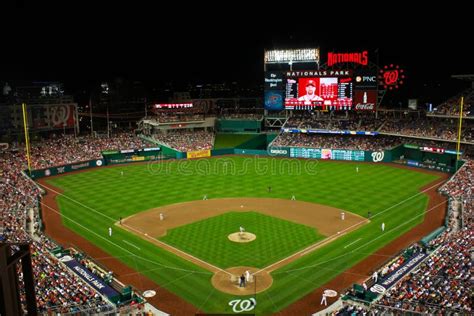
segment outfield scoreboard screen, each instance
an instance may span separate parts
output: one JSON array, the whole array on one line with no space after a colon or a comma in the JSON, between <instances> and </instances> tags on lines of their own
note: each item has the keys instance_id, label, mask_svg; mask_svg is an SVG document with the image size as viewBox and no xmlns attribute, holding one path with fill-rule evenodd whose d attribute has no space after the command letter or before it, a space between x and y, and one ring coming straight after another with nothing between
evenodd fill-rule
<instances>
[{"instance_id":1,"label":"outfield scoreboard screen","mask_svg":"<svg viewBox=\"0 0 474 316\"><path fill-rule=\"evenodd\" d=\"M336 71L328 70L322 71L303 71L267 72L265 75L265 109L271 110L351 110L353 106L353 83L352 72L348 70L340 70Z\"/></svg>"},{"instance_id":2,"label":"outfield scoreboard screen","mask_svg":"<svg viewBox=\"0 0 474 316\"><path fill-rule=\"evenodd\" d=\"M376 107L379 101L378 86L378 69L373 63L369 63L369 51L351 52L328 52L327 62L320 66L319 51L314 52L305 50L300 51L290 50L265 51L264 105L266 110L272 111L293 110L326 111L348 110L363 111L376 111ZM275 63L279 64L279 68L271 66Z\"/></svg>"},{"instance_id":3,"label":"outfield scoreboard screen","mask_svg":"<svg viewBox=\"0 0 474 316\"><path fill-rule=\"evenodd\" d=\"M287 77L285 89L285 109L292 110L310 110L317 106L320 109L350 110L352 106L353 91L351 78L325 77Z\"/></svg>"},{"instance_id":4,"label":"outfield scoreboard screen","mask_svg":"<svg viewBox=\"0 0 474 316\"><path fill-rule=\"evenodd\" d=\"M308 158L328 160L335 160L358 161L365 161L365 151L355 150L329 149L294 147L290 147L290 157L295 158Z\"/></svg>"}]
</instances>

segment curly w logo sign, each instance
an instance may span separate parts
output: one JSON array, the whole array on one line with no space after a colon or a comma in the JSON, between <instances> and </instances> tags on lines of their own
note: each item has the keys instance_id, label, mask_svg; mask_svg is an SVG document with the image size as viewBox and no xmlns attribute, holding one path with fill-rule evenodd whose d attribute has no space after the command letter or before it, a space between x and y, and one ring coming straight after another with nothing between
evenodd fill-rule
<instances>
[{"instance_id":1,"label":"curly w logo sign","mask_svg":"<svg viewBox=\"0 0 474 316\"><path fill-rule=\"evenodd\" d=\"M256 305L256 301L254 297L249 299L238 299L230 301L229 304L232 308L234 313L239 313L246 312L250 311L254 309Z\"/></svg>"}]
</instances>

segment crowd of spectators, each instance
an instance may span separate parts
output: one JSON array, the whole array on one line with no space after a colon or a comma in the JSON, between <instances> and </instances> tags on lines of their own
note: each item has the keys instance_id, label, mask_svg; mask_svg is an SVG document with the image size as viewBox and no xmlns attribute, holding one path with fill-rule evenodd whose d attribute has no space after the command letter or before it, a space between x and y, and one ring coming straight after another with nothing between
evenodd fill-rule
<instances>
[{"instance_id":1,"label":"crowd of spectators","mask_svg":"<svg viewBox=\"0 0 474 316\"><path fill-rule=\"evenodd\" d=\"M41 192L34 182L20 171L27 169L25 153L14 146L0 152L0 242L23 243L30 243L30 247L38 311L42 313L74 313L87 310L95 312L101 312L115 308L111 304L72 272L55 257L50 251L59 246L44 236L39 229L39 199ZM145 145L140 140L128 134L108 139L95 139L84 137L77 139L66 137L40 141L32 144L32 165L36 168L42 168L96 158L98 158L102 150L138 148ZM25 300L23 288L20 293L21 299ZM22 276L18 267L20 283L22 283Z\"/></svg>"},{"instance_id":2,"label":"crowd of spectators","mask_svg":"<svg viewBox=\"0 0 474 316\"><path fill-rule=\"evenodd\" d=\"M411 311L429 313L440 313L444 314L457 312L471 314L473 306L471 294L472 284L471 278L472 270L471 252L474 245L473 204L474 200L472 199L474 179L473 177L474 165L473 161L467 161L463 167L439 190L449 195L452 199L459 199L463 205L462 209L464 221L464 226L457 230L450 227L438 237L430 242L430 246L436 249L431 256L420 265L417 270L410 274L397 284L383 297L379 303Z\"/></svg>"},{"instance_id":3,"label":"crowd of spectators","mask_svg":"<svg viewBox=\"0 0 474 316\"><path fill-rule=\"evenodd\" d=\"M456 141L458 135L457 120L453 119L441 119L433 117L418 117L415 116L402 119L385 120L380 129L381 132L399 135L414 136L421 137L434 138L446 140ZM462 141L470 142L474 142L474 124L466 120L463 125L462 129L461 138Z\"/></svg>"},{"instance_id":4,"label":"crowd of spectators","mask_svg":"<svg viewBox=\"0 0 474 316\"><path fill-rule=\"evenodd\" d=\"M33 169L39 169L83 161L101 158L101 151L108 150L112 150L131 149L149 147L144 141L132 134L126 133L119 133L110 138L104 137L94 138L90 136L74 137L73 135L69 135L31 142L31 160Z\"/></svg>"},{"instance_id":5,"label":"crowd of spectators","mask_svg":"<svg viewBox=\"0 0 474 316\"><path fill-rule=\"evenodd\" d=\"M474 113L472 110L472 105L474 102L474 89L471 88L464 91L459 94L452 97L445 102L437 106L435 111L433 111L433 114L442 115L455 116L459 116L460 108L460 101L462 96L464 96L463 113L463 117L466 117L474 115Z\"/></svg>"},{"instance_id":6,"label":"crowd of spectators","mask_svg":"<svg viewBox=\"0 0 474 316\"><path fill-rule=\"evenodd\" d=\"M369 306L347 302L344 307L331 313L331 315L373 315L396 314L408 314L415 313L435 315L473 314L472 291L472 273L473 269L471 255L474 244L474 201L473 197L474 171L474 161L466 161L462 168L446 183L439 190L448 195L451 200L459 201L462 205L463 226L454 229L450 224L444 232L430 242L426 248L418 245L412 246L407 250L431 252L427 258L411 272L381 296L379 300ZM384 266L379 272L378 277L382 279L404 263L405 255L400 255Z\"/></svg>"},{"instance_id":7,"label":"crowd of spectators","mask_svg":"<svg viewBox=\"0 0 474 316\"><path fill-rule=\"evenodd\" d=\"M228 113L226 114L222 114L218 117L221 119L236 120L262 120L263 118L263 114L253 113Z\"/></svg>"},{"instance_id":8,"label":"crowd of spectators","mask_svg":"<svg viewBox=\"0 0 474 316\"><path fill-rule=\"evenodd\" d=\"M282 133L276 138L272 144L272 146L291 147L301 147L324 148L338 149L361 150L379 151L381 150L388 149L400 144L397 138L380 136L375 137L373 136L353 136L347 135L343 136L337 135L338 136L315 134L293 133Z\"/></svg>"},{"instance_id":9,"label":"crowd of spectators","mask_svg":"<svg viewBox=\"0 0 474 316\"><path fill-rule=\"evenodd\" d=\"M168 123L185 122L200 121L204 121L206 116L203 114L196 113L191 113L189 112L180 114L178 113L174 113L172 114L164 112L165 113L157 113L153 116L148 117L147 119L157 121L155 122L162 123Z\"/></svg>"},{"instance_id":10,"label":"crowd of spectators","mask_svg":"<svg viewBox=\"0 0 474 316\"><path fill-rule=\"evenodd\" d=\"M209 132L204 130L195 131L183 130L173 130L166 133L160 134L154 134L153 136L155 140L162 144L175 149L182 152L205 150L209 150L213 148L214 142L215 137L213 132Z\"/></svg>"},{"instance_id":11,"label":"crowd of spectators","mask_svg":"<svg viewBox=\"0 0 474 316\"><path fill-rule=\"evenodd\" d=\"M285 123L284 128L315 129L338 131L344 130L355 131L368 131L392 134L409 137L432 138L451 141L457 141L458 135L458 121L454 118L442 118L426 116L420 112L410 113L400 113L396 116L381 112L376 119L375 115L359 114L351 114L344 117L334 117L329 114L324 115L322 114L315 115L305 114L290 117ZM471 120L464 120L461 132L461 141L468 142L474 142L474 122Z\"/></svg>"}]
</instances>

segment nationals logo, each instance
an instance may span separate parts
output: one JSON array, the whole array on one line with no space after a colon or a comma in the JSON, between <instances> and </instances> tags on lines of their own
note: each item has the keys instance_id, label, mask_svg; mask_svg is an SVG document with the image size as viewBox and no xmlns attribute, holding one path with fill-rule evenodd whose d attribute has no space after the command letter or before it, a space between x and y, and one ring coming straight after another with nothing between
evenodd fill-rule
<instances>
[{"instance_id":1,"label":"nationals logo","mask_svg":"<svg viewBox=\"0 0 474 316\"><path fill-rule=\"evenodd\" d=\"M398 89L404 82L405 77L404 70L397 65L390 64L389 66L384 66L379 72L379 84L385 88L383 89L390 89L388 90Z\"/></svg>"},{"instance_id":2,"label":"nationals logo","mask_svg":"<svg viewBox=\"0 0 474 316\"><path fill-rule=\"evenodd\" d=\"M384 156L384 152L382 151L380 152L374 152L370 155L372 155L372 158L373 162L381 162L383 160Z\"/></svg>"},{"instance_id":3,"label":"nationals logo","mask_svg":"<svg viewBox=\"0 0 474 316\"><path fill-rule=\"evenodd\" d=\"M71 112L71 107L73 106L67 105L60 105L56 106L51 106L50 109L50 115L51 123L56 127L60 127L69 126L68 124L68 120L69 120L72 113Z\"/></svg>"},{"instance_id":4,"label":"nationals logo","mask_svg":"<svg viewBox=\"0 0 474 316\"><path fill-rule=\"evenodd\" d=\"M374 293L383 294L385 293L386 289L386 288L379 284L376 284L370 288L370 291Z\"/></svg>"},{"instance_id":5,"label":"nationals logo","mask_svg":"<svg viewBox=\"0 0 474 316\"><path fill-rule=\"evenodd\" d=\"M256 306L256 302L255 298L251 298L249 299L243 299L245 300L239 299L233 300L229 302L229 305L232 306L234 314L235 313L240 313L253 310Z\"/></svg>"}]
</instances>

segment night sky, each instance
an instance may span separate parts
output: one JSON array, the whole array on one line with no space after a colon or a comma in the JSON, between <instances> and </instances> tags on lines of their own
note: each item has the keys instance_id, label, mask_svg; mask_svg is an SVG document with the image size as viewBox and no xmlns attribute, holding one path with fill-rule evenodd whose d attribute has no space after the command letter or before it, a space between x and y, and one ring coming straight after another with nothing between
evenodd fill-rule
<instances>
[{"instance_id":1,"label":"night sky","mask_svg":"<svg viewBox=\"0 0 474 316\"><path fill-rule=\"evenodd\" d=\"M90 85L95 82L120 77L131 80L138 80L152 85L167 82L178 84L235 81L244 86L261 85L263 78L263 48L320 47L323 61L329 51L380 50L380 64L395 63L405 68L408 77L402 96L413 97L422 94L440 93L440 86L451 92L458 82L448 79L453 74L474 74L473 54L467 42L473 39L468 17L445 8L438 14L425 12L415 13L401 9L391 9L375 15L365 10L342 13L334 12L334 7L322 8L310 19L306 13L317 10L310 7L292 10L259 10L249 5L233 8L231 3L221 3L223 8L211 9L198 4L183 12L182 3L168 8L161 7L139 8L128 3L119 7L115 5L96 7L62 7L49 11L40 7L34 8L27 5L15 11L4 28L2 51L0 80L55 80L65 82L66 89Z\"/></svg>"}]
</instances>

